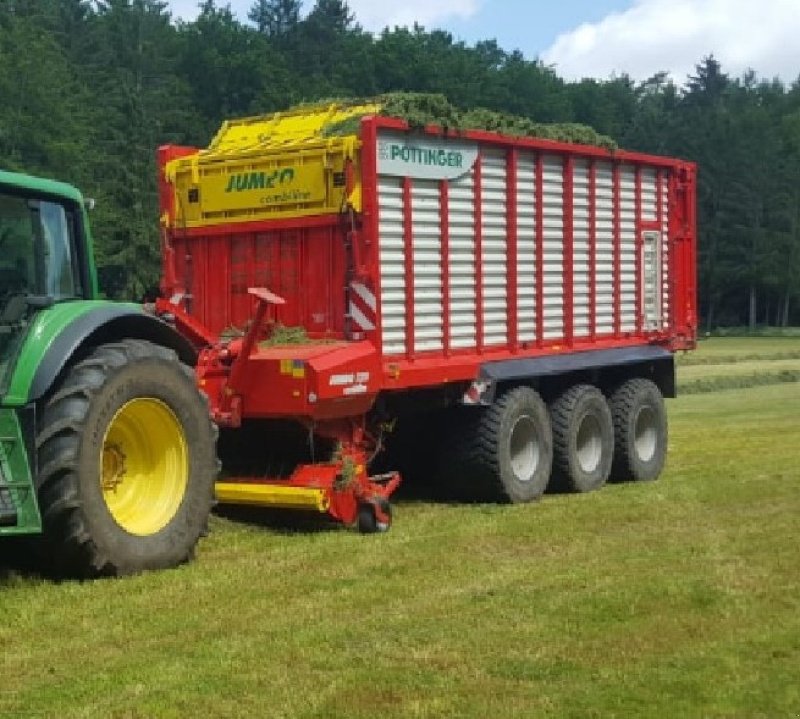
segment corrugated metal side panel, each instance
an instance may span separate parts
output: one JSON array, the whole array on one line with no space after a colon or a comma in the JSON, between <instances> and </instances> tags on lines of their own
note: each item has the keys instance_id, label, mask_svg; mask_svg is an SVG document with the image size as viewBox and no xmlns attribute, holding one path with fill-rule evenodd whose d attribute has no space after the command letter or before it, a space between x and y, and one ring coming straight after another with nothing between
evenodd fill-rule
<instances>
[{"instance_id":1,"label":"corrugated metal side panel","mask_svg":"<svg viewBox=\"0 0 800 719\"><path fill-rule=\"evenodd\" d=\"M406 283L404 253L404 229L402 184L400 178L380 177L378 190L379 210L379 247L381 294L382 336L383 349L386 354L403 354L406 348L406 332L405 303Z\"/></svg>"},{"instance_id":2,"label":"corrugated metal side panel","mask_svg":"<svg viewBox=\"0 0 800 719\"><path fill-rule=\"evenodd\" d=\"M614 295L614 251L613 228L613 170L610 162L598 162L596 166L595 198L596 208L596 284L595 329L597 334L613 333Z\"/></svg>"},{"instance_id":3,"label":"corrugated metal side panel","mask_svg":"<svg viewBox=\"0 0 800 719\"><path fill-rule=\"evenodd\" d=\"M542 239L544 256L543 279L543 334L544 340L563 337L564 325L564 263L563 180L564 162L561 156L548 154L543 156L543 188L542 192L543 212L543 235Z\"/></svg>"},{"instance_id":4,"label":"corrugated metal side panel","mask_svg":"<svg viewBox=\"0 0 800 719\"><path fill-rule=\"evenodd\" d=\"M658 221L657 212L657 174L654 168L643 167L641 171L641 221L654 222Z\"/></svg>"},{"instance_id":5,"label":"corrugated metal side panel","mask_svg":"<svg viewBox=\"0 0 800 719\"><path fill-rule=\"evenodd\" d=\"M579 342L595 337L602 341L615 333L615 297L619 297L619 332L631 336L643 316L642 278L642 233L661 227L661 288L659 329L670 329L669 220L670 169L573 156L571 183L565 184L566 154L524 149L517 151L515 184L516 216L509 215L509 149L480 144L480 173L475 168L454 180L432 180L381 176L378 190L381 299L383 351L387 356L421 352L466 351L477 349L478 325L483 324L483 346L488 350L509 344L509 218L513 219L516 238L516 337L518 343L569 341L564 306L572 306L572 338ZM571 204L572 231L571 297L564 296L568 286L564 210ZM447 239L443 238L442 197L447 196ZM615 257L615 215L619 222L619 257ZM615 172L619 174L618 206L615 210ZM447 241L448 271L443 266L443 242ZM404 182L409 188L410 207L404 207ZM407 257L403 239L411 236L411 255ZM541 307L537 307L537 282L541 276ZM541 162L541 186L537 187L537 166ZM565 188L572 186L571 203L564 196ZM413 299L413 321L405 315ZM475 257L478 231L482 253ZM407 346L413 325L414 347ZM537 267L537 254L542 253L542 268ZM403 222L410 217L410 232ZM475 226L479 209L480 228ZM541 321L542 337L536 334Z\"/></svg>"},{"instance_id":6,"label":"corrugated metal side panel","mask_svg":"<svg viewBox=\"0 0 800 719\"><path fill-rule=\"evenodd\" d=\"M520 153L517 164L517 271L518 338L520 342L536 341L536 249L538 240L536 236L536 156L532 153Z\"/></svg>"},{"instance_id":7,"label":"corrugated metal side panel","mask_svg":"<svg viewBox=\"0 0 800 719\"><path fill-rule=\"evenodd\" d=\"M439 350L443 348L442 257L439 182L431 180L415 180L411 188L414 302L414 351Z\"/></svg>"},{"instance_id":8,"label":"corrugated metal side panel","mask_svg":"<svg viewBox=\"0 0 800 719\"><path fill-rule=\"evenodd\" d=\"M506 235L507 213L507 181L506 152L501 150L485 150L482 156L481 179L482 284L483 298L482 316L484 329L484 346L506 345L508 336L507 317L508 294L507 289L507 242Z\"/></svg>"},{"instance_id":9,"label":"corrugated metal side panel","mask_svg":"<svg viewBox=\"0 0 800 719\"><path fill-rule=\"evenodd\" d=\"M588 160L575 160L573 167L573 311L573 333L575 338L582 338L590 336L593 323L593 319L590 315L591 306L590 289L591 258L590 251L590 173Z\"/></svg>"},{"instance_id":10,"label":"corrugated metal side panel","mask_svg":"<svg viewBox=\"0 0 800 719\"><path fill-rule=\"evenodd\" d=\"M449 183L449 290L450 312L450 346L454 349L476 348L476 286L474 187L474 172L471 172Z\"/></svg>"}]
</instances>

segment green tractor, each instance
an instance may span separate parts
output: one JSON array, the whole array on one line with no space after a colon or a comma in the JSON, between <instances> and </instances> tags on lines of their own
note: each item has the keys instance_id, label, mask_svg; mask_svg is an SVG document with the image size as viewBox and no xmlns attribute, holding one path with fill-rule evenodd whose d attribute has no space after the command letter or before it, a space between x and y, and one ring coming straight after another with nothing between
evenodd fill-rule
<instances>
[{"instance_id":1,"label":"green tractor","mask_svg":"<svg viewBox=\"0 0 800 719\"><path fill-rule=\"evenodd\" d=\"M145 312L141 306L100 301L86 209L82 195L71 185L0 171L0 541L11 535L36 535L33 541L20 543L56 575L72 577L119 575L174 566L189 559L206 526L213 500L216 432L194 378L195 349L170 326Z\"/></svg>"}]
</instances>

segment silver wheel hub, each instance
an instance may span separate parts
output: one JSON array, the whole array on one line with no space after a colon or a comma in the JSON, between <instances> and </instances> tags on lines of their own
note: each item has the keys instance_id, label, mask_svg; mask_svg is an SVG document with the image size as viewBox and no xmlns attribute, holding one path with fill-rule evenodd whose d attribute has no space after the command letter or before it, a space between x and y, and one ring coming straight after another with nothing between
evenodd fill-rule
<instances>
[{"instance_id":1,"label":"silver wheel hub","mask_svg":"<svg viewBox=\"0 0 800 719\"><path fill-rule=\"evenodd\" d=\"M521 415L515 422L511 430L509 446L510 462L512 470L516 479L523 482L532 481L541 460L541 449L536 425L533 419L527 415Z\"/></svg>"},{"instance_id":2,"label":"silver wheel hub","mask_svg":"<svg viewBox=\"0 0 800 719\"><path fill-rule=\"evenodd\" d=\"M602 460L603 448L601 424L595 414L586 414L581 418L576 437L576 456L581 470L585 473L590 474L597 470Z\"/></svg>"},{"instance_id":3,"label":"silver wheel hub","mask_svg":"<svg viewBox=\"0 0 800 719\"><path fill-rule=\"evenodd\" d=\"M648 462L655 456L658 442L658 433L657 429L658 425L656 414L651 407L644 406L640 408L635 417L634 422L634 449L639 460L643 462Z\"/></svg>"}]
</instances>

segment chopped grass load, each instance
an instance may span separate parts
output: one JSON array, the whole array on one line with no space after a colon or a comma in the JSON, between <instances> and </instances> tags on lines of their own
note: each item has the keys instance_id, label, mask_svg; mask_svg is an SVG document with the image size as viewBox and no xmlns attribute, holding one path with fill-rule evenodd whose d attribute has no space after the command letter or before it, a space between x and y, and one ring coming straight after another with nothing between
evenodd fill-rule
<instances>
[{"instance_id":1,"label":"chopped grass load","mask_svg":"<svg viewBox=\"0 0 800 719\"><path fill-rule=\"evenodd\" d=\"M306 330L303 326L284 326L279 324L274 326L269 337L258 344L263 347L271 347L285 345L309 344L310 340Z\"/></svg>"},{"instance_id":2,"label":"chopped grass load","mask_svg":"<svg viewBox=\"0 0 800 719\"><path fill-rule=\"evenodd\" d=\"M442 94L410 93L390 93L369 99L339 99L330 101L343 105L373 103L381 105L380 115L404 120L413 129L421 129L428 125L437 125L445 131L462 132L468 130L479 130L495 132L515 137L532 137L563 142L597 146L612 150L617 149L617 145L612 138L598 133L590 127L575 123L538 123L527 118L480 108L462 110L451 104ZM323 136L340 136L357 134L361 117L357 116L325 126L322 132Z\"/></svg>"}]
</instances>

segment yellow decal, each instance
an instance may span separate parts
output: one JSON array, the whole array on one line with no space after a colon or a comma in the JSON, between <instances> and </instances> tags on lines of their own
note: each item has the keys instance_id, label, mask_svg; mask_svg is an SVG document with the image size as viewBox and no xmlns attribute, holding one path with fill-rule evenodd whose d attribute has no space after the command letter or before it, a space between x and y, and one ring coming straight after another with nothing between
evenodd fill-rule
<instances>
[{"instance_id":1,"label":"yellow decal","mask_svg":"<svg viewBox=\"0 0 800 719\"><path fill-rule=\"evenodd\" d=\"M300 205L325 200L327 190L323 165L315 163L306 165L284 166L262 166L257 169L244 166L230 167L225 171L217 173L206 173L201 180L200 194L203 199L203 212L215 212L263 208L275 208L286 205Z\"/></svg>"}]
</instances>

